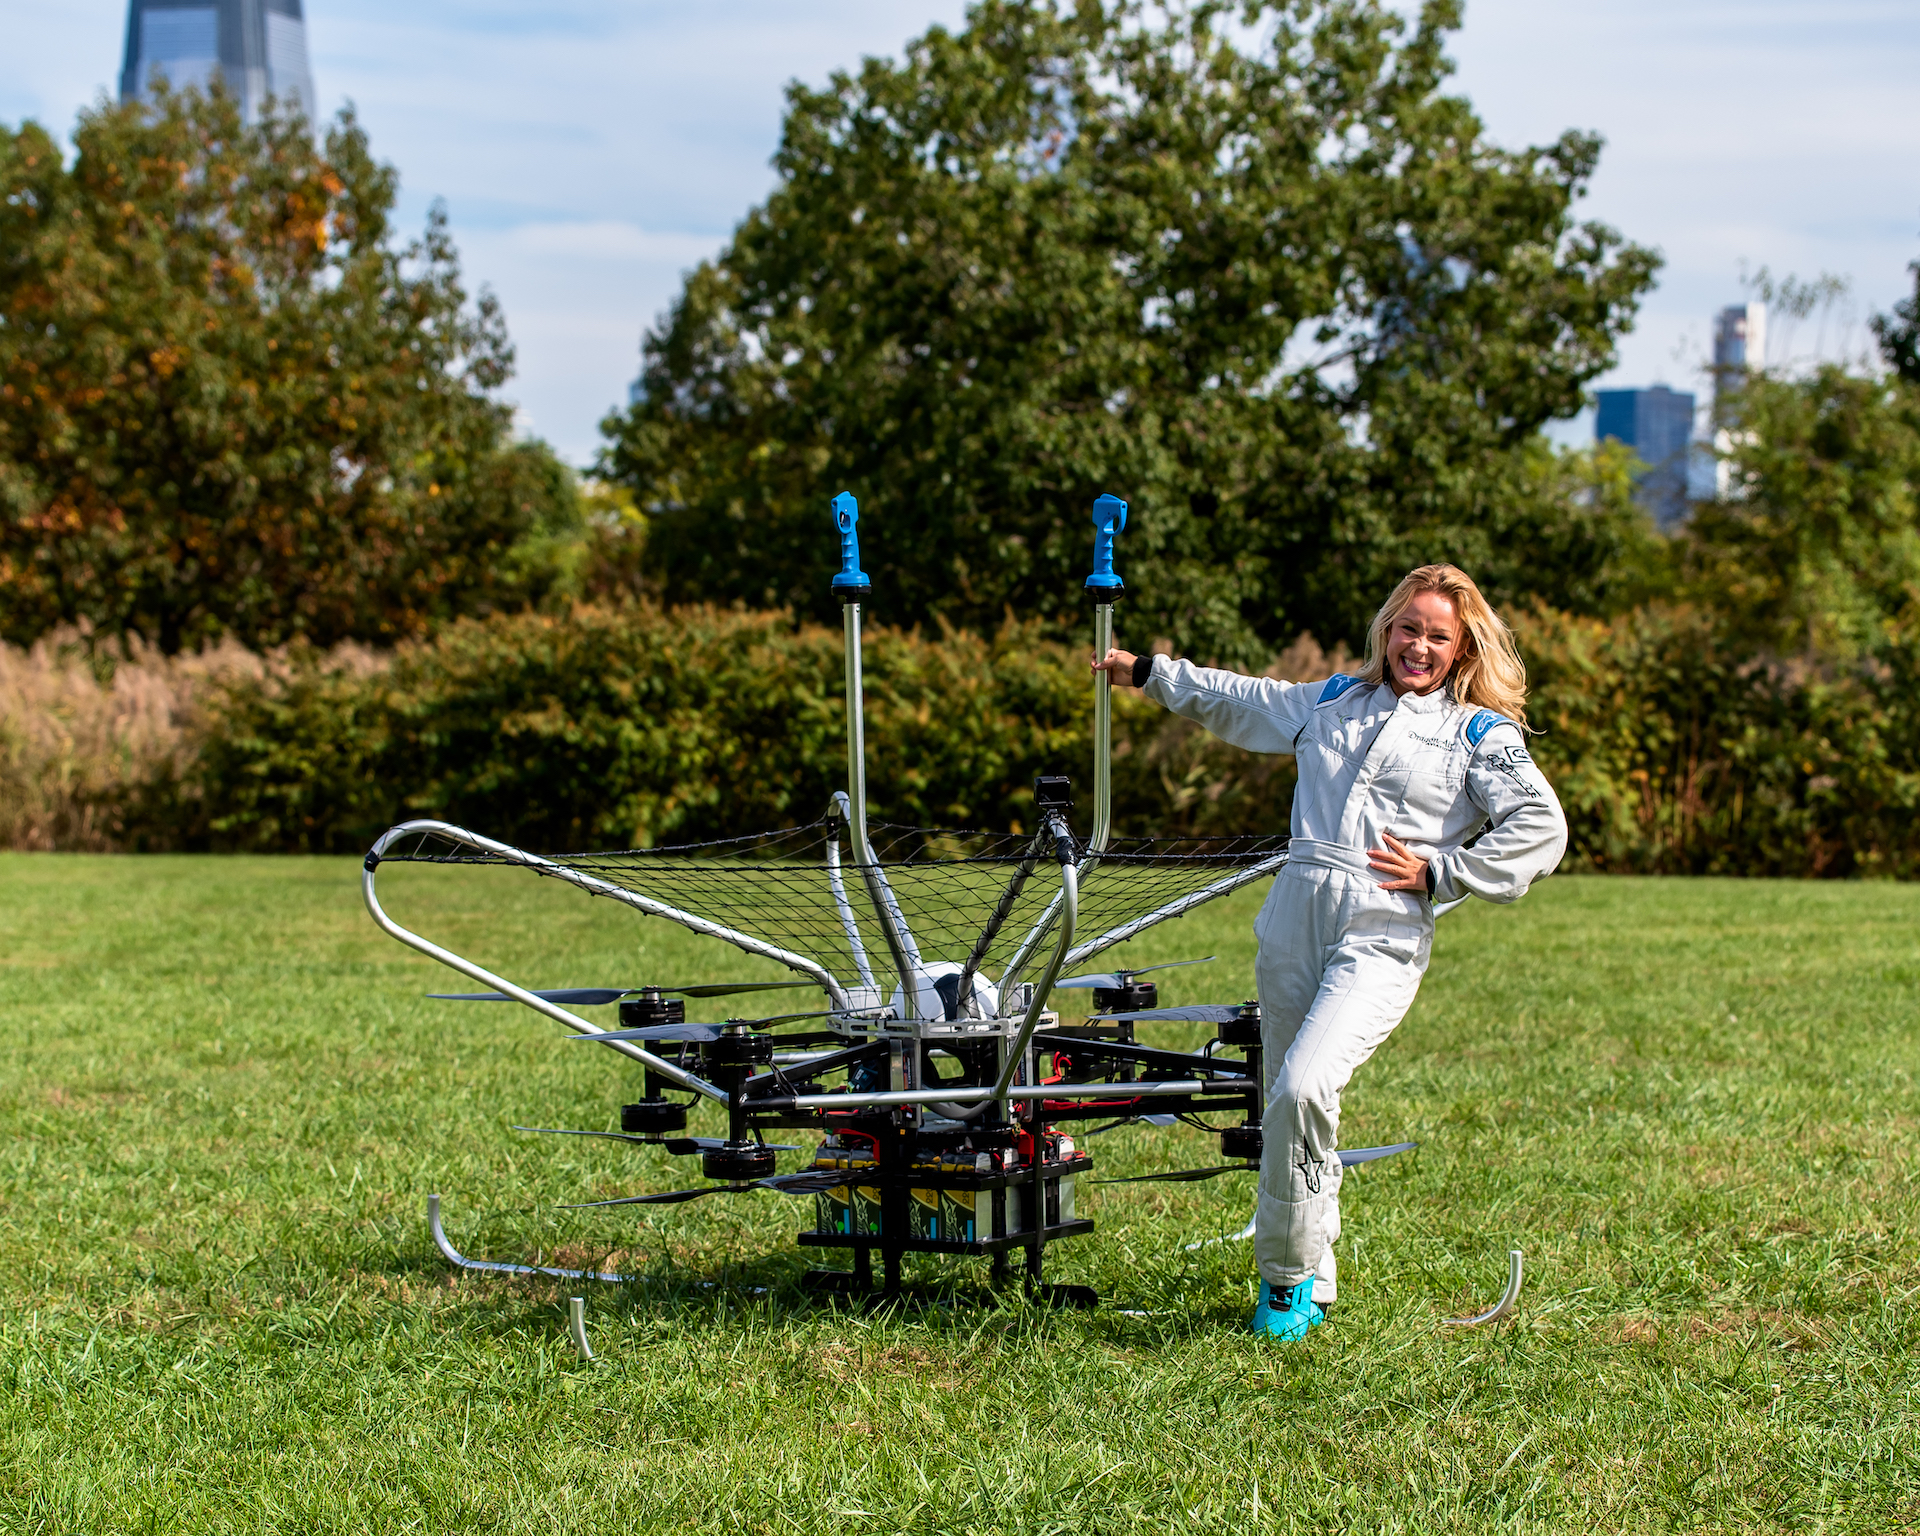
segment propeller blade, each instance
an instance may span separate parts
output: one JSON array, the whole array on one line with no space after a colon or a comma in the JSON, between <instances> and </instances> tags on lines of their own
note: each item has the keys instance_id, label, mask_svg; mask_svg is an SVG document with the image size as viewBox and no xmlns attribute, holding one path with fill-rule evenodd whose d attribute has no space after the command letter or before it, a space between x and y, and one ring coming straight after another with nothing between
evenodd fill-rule
<instances>
[{"instance_id":1,"label":"propeller blade","mask_svg":"<svg viewBox=\"0 0 1920 1536\"><path fill-rule=\"evenodd\" d=\"M1238 1007L1226 1005L1190 1005L1186 1006L1106 1014L1091 1015L1089 1019L1105 1019L1130 1022L1151 1021L1186 1021L1219 1024L1232 1020L1239 1012Z\"/></svg>"},{"instance_id":2,"label":"propeller blade","mask_svg":"<svg viewBox=\"0 0 1920 1536\"><path fill-rule=\"evenodd\" d=\"M1215 1167L1092 1181L1101 1184L1119 1184L1141 1182L1195 1182L1209 1179L1225 1174L1258 1171L1258 1163L1238 1163Z\"/></svg>"},{"instance_id":3,"label":"propeller blade","mask_svg":"<svg viewBox=\"0 0 1920 1536\"><path fill-rule=\"evenodd\" d=\"M648 1026L590 1034L578 1034L567 1037L573 1040L603 1042L621 1040L633 1041L709 1043L722 1038L723 1026L700 1023L680 1023Z\"/></svg>"},{"instance_id":4,"label":"propeller blade","mask_svg":"<svg viewBox=\"0 0 1920 1536\"><path fill-rule=\"evenodd\" d=\"M1055 989L1117 988L1124 984L1117 973L1108 973L1092 973L1057 980L1054 984Z\"/></svg>"},{"instance_id":5,"label":"propeller blade","mask_svg":"<svg viewBox=\"0 0 1920 1536\"><path fill-rule=\"evenodd\" d=\"M1217 956L1210 956L1197 959L1175 962L1165 962L1141 968L1127 973L1132 976L1138 976L1162 969L1175 968L1210 963L1215 960Z\"/></svg>"},{"instance_id":6,"label":"propeller blade","mask_svg":"<svg viewBox=\"0 0 1920 1536\"><path fill-rule=\"evenodd\" d=\"M721 1039L727 1025L720 1024L687 1022L575 1035L571 1039L603 1042L617 1040L709 1043ZM731 1025L746 1025L756 1028L800 1020L833 1016L839 1010L819 1010L757 1019L728 1020Z\"/></svg>"},{"instance_id":7,"label":"propeller blade","mask_svg":"<svg viewBox=\"0 0 1920 1536\"><path fill-rule=\"evenodd\" d=\"M798 1196L819 1193L856 1183L863 1175L857 1172L801 1170L790 1174L774 1176L754 1182L756 1186L784 1194Z\"/></svg>"},{"instance_id":8,"label":"propeller blade","mask_svg":"<svg viewBox=\"0 0 1920 1536\"><path fill-rule=\"evenodd\" d=\"M1140 1124L1157 1127L1166 1127L1177 1123L1177 1116L1170 1114L1153 1114L1149 1115L1118 1119L1084 1133L1083 1139L1129 1125Z\"/></svg>"},{"instance_id":9,"label":"propeller blade","mask_svg":"<svg viewBox=\"0 0 1920 1536\"><path fill-rule=\"evenodd\" d=\"M1237 1163L1209 1168L1091 1181L1097 1183L1169 1182L1192 1182L1209 1179L1228 1173L1258 1171L1257 1163ZM1418 1144L1409 1142L1387 1146L1340 1151L1338 1157L1343 1167L1350 1167L1418 1148Z\"/></svg>"},{"instance_id":10,"label":"propeller blade","mask_svg":"<svg viewBox=\"0 0 1920 1536\"><path fill-rule=\"evenodd\" d=\"M603 1005L634 994L634 989L587 988L536 990L532 995L554 1003L588 1006ZM498 992L465 994L428 994L429 998L440 1000L490 1001L510 1001L506 994Z\"/></svg>"},{"instance_id":11,"label":"propeller blade","mask_svg":"<svg viewBox=\"0 0 1920 1536\"><path fill-rule=\"evenodd\" d=\"M1343 1150L1338 1154L1343 1166L1353 1166L1418 1148L1418 1143L1410 1142L1364 1149Z\"/></svg>"},{"instance_id":12,"label":"propeller blade","mask_svg":"<svg viewBox=\"0 0 1920 1536\"><path fill-rule=\"evenodd\" d=\"M660 1143L670 1155L681 1156L720 1148L728 1144L720 1137L676 1137L663 1139ZM765 1150L778 1151L800 1150L796 1144L762 1144Z\"/></svg>"},{"instance_id":13,"label":"propeller blade","mask_svg":"<svg viewBox=\"0 0 1920 1536\"><path fill-rule=\"evenodd\" d=\"M1208 956L1200 959L1162 963L1130 970L1088 974L1059 980L1054 983L1055 988L1117 988L1125 985L1129 979L1158 970L1209 963L1218 957Z\"/></svg>"},{"instance_id":14,"label":"propeller blade","mask_svg":"<svg viewBox=\"0 0 1920 1536\"><path fill-rule=\"evenodd\" d=\"M541 1134L554 1134L612 1139L637 1144L662 1147L671 1155L689 1155L722 1146L724 1142L720 1138L702 1137L667 1138L592 1130L542 1128L513 1125L512 1130ZM778 1152L801 1150L797 1144L763 1144L767 1150Z\"/></svg>"},{"instance_id":15,"label":"propeller blade","mask_svg":"<svg viewBox=\"0 0 1920 1536\"><path fill-rule=\"evenodd\" d=\"M836 1173L816 1172L809 1170L747 1182L719 1184L649 1195L638 1195L566 1206L562 1209L587 1209L621 1205L650 1204L660 1205L682 1203L708 1195L748 1193L759 1188L796 1196L819 1193L854 1182L861 1175L846 1172Z\"/></svg>"},{"instance_id":16,"label":"propeller blade","mask_svg":"<svg viewBox=\"0 0 1920 1536\"><path fill-rule=\"evenodd\" d=\"M798 1020L837 1016L844 1010L828 1009L784 1014L760 1018L736 1020L730 1022L747 1024L757 1027L769 1026Z\"/></svg>"},{"instance_id":17,"label":"propeller blade","mask_svg":"<svg viewBox=\"0 0 1920 1536\"><path fill-rule=\"evenodd\" d=\"M699 1188L678 1190L649 1195L639 1195L563 1206L562 1209L586 1209L637 1204L670 1204L681 1203L710 1195L738 1192L751 1188L748 1184L717 1184Z\"/></svg>"},{"instance_id":18,"label":"propeller blade","mask_svg":"<svg viewBox=\"0 0 1920 1536\"><path fill-rule=\"evenodd\" d=\"M717 997L749 992L819 986L816 981L801 981L696 985L685 987L662 987L650 989L665 994L697 998ZM640 988L573 988L536 990L533 995L552 1002L582 1006L598 1006L639 994ZM427 994L430 998L439 1000L494 1001L510 1000L506 994L498 992L461 994Z\"/></svg>"}]
</instances>

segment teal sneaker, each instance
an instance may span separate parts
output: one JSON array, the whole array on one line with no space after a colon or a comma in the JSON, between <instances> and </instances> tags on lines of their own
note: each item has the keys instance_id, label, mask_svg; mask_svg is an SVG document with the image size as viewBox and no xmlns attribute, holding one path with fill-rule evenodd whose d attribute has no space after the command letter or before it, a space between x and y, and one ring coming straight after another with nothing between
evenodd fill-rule
<instances>
[{"instance_id":1,"label":"teal sneaker","mask_svg":"<svg viewBox=\"0 0 1920 1536\"><path fill-rule=\"evenodd\" d=\"M1260 1299L1249 1325L1254 1334L1288 1342L1304 1338L1312 1327L1320 1325L1325 1317L1325 1310L1312 1300L1313 1280L1309 1278L1288 1289L1279 1288L1267 1281L1262 1281Z\"/></svg>"}]
</instances>

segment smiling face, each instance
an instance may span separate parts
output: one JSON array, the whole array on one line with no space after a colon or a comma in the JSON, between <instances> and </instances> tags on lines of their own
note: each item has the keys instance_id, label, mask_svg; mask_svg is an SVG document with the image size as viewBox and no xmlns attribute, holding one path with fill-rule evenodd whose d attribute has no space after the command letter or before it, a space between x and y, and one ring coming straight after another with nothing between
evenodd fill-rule
<instances>
[{"instance_id":1,"label":"smiling face","mask_svg":"<svg viewBox=\"0 0 1920 1536\"><path fill-rule=\"evenodd\" d=\"M1385 676L1397 695L1429 693L1443 685L1463 649L1464 631L1452 601L1442 592L1428 591L1417 594L1389 626L1385 650Z\"/></svg>"}]
</instances>

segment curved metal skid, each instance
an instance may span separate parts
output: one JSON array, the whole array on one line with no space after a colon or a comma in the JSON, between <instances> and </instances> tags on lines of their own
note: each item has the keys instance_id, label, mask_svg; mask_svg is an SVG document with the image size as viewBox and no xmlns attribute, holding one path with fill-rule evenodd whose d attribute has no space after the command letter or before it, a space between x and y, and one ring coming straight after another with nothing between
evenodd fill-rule
<instances>
[{"instance_id":1,"label":"curved metal skid","mask_svg":"<svg viewBox=\"0 0 1920 1536\"><path fill-rule=\"evenodd\" d=\"M468 1271L590 1280L616 1284L632 1283L636 1277L614 1273L526 1265L470 1259L455 1249L444 1233L441 1214L441 1194L428 1195L427 1210L429 1230L434 1242L442 1254L457 1267Z\"/></svg>"},{"instance_id":2,"label":"curved metal skid","mask_svg":"<svg viewBox=\"0 0 1920 1536\"><path fill-rule=\"evenodd\" d=\"M1494 1323L1509 1315L1517 1301L1523 1281L1523 1250L1510 1250L1510 1271L1506 1290L1492 1309L1473 1317L1446 1319L1445 1326L1472 1327Z\"/></svg>"}]
</instances>

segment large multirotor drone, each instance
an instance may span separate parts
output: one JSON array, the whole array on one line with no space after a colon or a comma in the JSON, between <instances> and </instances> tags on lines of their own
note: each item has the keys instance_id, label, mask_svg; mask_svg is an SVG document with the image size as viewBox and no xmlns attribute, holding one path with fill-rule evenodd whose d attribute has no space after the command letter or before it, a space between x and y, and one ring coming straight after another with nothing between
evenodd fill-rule
<instances>
[{"instance_id":1,"label":"large multirotor drone","mask_svg":"<svg viewBox=\"0 0 1920 1536\"><path fill-rule=\"evenodd\" d=\"M1175 1182L1258 1170L1265 1093L1256 1003L1160 1008L1150 969L1067 975L1112 947L1274 873L1286 862L1285 837L1115 839L1111 834L1111 700L1108 674L1095 675L1092 827L1084 839L1070 826L1071 788L1064 776L1035 781L1039 828L1030 834L955 832L869 822L865 776L860 612L872 589L859 563L856 501L844 493L832 502L842 553L832 588L844 607L848 784L813 825L687 847L539 856L437 820L409 820L384 834L365 858L364 900L380 928L490 990L441 997L518 1002L640 1067L640 1094L621 1108L620 1132L518 1127L539 1133L611 1138L698 1161L706 1184L589 1203L595 1206L658 1206L719 1194L774 1192L814 1200L814 1223L798 1235L803 1246L851 1251L853 1268L810 1271L812 1285L858 1292L878 1289L896 1295L906 1253L989 1257L996 1279L1022 1254L1028 1286L1077 1305L1095 1300L1083 1287L1040 1287L1044 1245L1093 1230L1075 1208L1075 1181L1094 1165L1070 1131L1077 1124L1183 1121L1219 1134L1222 1165L1143 1176ZM379 867L391 861L523 867L787 967L793 981L533 991L398 926L374 892ZM1094 605L1094 654L1106 654L1123 585L1112 564L1127 505L1104 495L1094 503L1095 564L1085 587ZM686 1001L787 989L824 993L824 1007L709 1023L688 1020ZM1217 1037L1201 1052L1160 1049L1139 1042L1137 1026L1164 1021L1207 1022ZM778 1132L818 1136L811 1168L777 1174ZM1055 988L1091 990L1088 1022L1064 1027L1047 1002ZM724 1138L686 1136L689 1107L704 1097L726 1110ZM444 1252L466 1267L531 1272L460 1257L440 1232L435 1198L432 1229ZM618 1028L606 1028L571 1010L618 1004ZM1342 1153L1352 1163L1402 1149Z\"/></svg>"}]
</instances>

